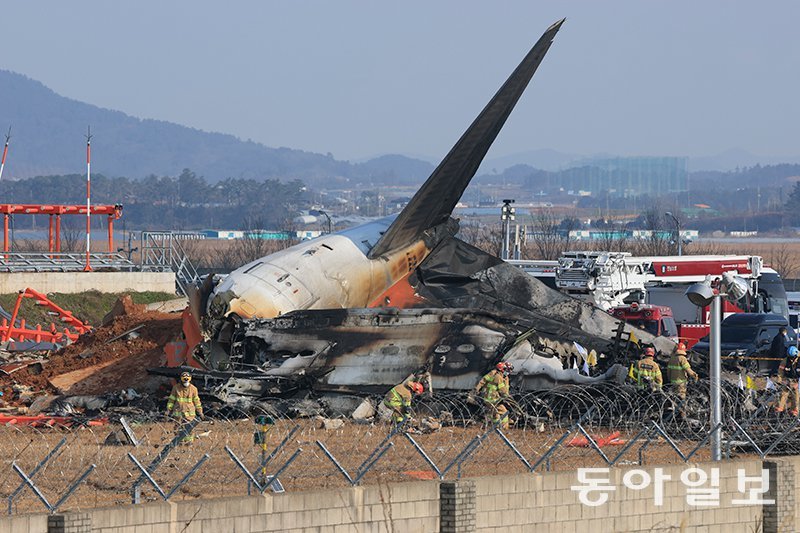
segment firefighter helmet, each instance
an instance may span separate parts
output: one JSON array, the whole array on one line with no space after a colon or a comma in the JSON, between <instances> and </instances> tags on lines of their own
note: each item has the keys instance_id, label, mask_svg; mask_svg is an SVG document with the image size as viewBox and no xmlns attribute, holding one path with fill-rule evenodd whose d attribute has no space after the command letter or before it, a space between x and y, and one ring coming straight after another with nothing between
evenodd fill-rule
<instances>
[{"instance_id":1,"label":"firefighter helmet","mask_svg":"<svg viewBox=\"0 0 800 533\"><path fill-rule=\"evenodd\" d=\"M686 355L686 345L682 342L680 342L677 347L676 354L682 355Z\"/></svg>"},{"instance_id":2,"label":"firefighter helmet","mask_svg":"<svg viewBox=\"0 0 800 533\"><path fill-rule=\"evenodd\" d=\"M180 380L183 382L190 382L191 380L191 374L188 372L182 372L180 376Z\"/></svg>"},{"instance_id":3,"label":"firefighter helmet","mask_svg":"<svg viewBox=\"0 0 800 533\"><path fill-rule=\"evenodd\" d=\"M501 372L510 372L514 370L514 366L510 363L506 363L505 361L501 361L494 367Z\"/></svg>"},{"instance_id":4,"label":"firefighter helmet","mask_svg":"<svg viewBox=\"0 0 800 533\"><path fill-rule=\"evenodd\" d=\"M645 348L644 352L644 356L647 357L654 357L655 355L655 350L653 347L649 347L649 346Z\"/></svg>"},{"instance_id":5,"label":"firefighter helmet","mask_svg":"<svg viewBox=\"0 0 800 533\"><path fill-rule=\"evenodd\" d=\"M416 393L417 394L422 394L424 390L424 388L422 384L421 383L412 381L408 385L412 392Z\"/></svg>"}]
</instances>

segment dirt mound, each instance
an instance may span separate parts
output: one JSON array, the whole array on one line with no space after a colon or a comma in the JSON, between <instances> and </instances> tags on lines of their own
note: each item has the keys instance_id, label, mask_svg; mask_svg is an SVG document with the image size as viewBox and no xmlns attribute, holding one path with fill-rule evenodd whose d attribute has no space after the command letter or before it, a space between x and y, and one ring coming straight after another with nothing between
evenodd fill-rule
<instances>
[{"instance_id":1,"label":"dirt mound","mask_svg":"<svg viewBox=\"0 0 800 533\"><path fill-rule=\"evenodd\" d=\"M179 336L181 331L181 320L179 315L150 311L123 298L114 306L118 313L110 317L108 323L83 335L73 344L49 356L40 372L37 368L24 369L7 376L0 376L0 387L7 402L13 398L11 386L15 383L31 386L37 391L62 394L101 394L105 392L127 388L148 389L158 385L146 372L147 368L162 365L164 356L163 349L166 344Z\"/></svg>"},{"instance_id":2,"label":"dirt mound","mask_svg":"<svg viewBox=\"0 0 800 533\"><path fill-rule=\"evenodd\" d=\"M141 304L135 304L130 295L126 294L119 298L118 298L113 307L103 318L101 324L103 326L111 325L116 317L138 315L144 313L146 309L146 306Z\"/></svg>"}]
</instances>

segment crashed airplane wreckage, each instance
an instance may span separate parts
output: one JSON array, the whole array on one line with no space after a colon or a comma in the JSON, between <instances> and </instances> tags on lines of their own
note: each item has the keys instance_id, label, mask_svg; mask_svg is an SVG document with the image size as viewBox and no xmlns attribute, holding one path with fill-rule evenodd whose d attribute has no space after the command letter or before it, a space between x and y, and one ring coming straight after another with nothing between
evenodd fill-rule
<instances>
[{"instance_id":1,"label":"crashed airplane wreckage","mask_svg":"<svg viewBox=\"0 0 800 533\"><path fill-rule=\"evenodd\" d=\"M627 362L628 334L634 330L638 339L669 355L676 344L628 326L595 307L555 291L518 269L456 238L459 223L450 215L550 46L563 20L546 31L400 214L303 243L244 265L215 286L209 277L190 297L190 306L184 314L184 332L190 348L184 363L194 368L197 385L219 398L280 396L307 389L353 393L383 392L419 369L430 371L433 389L470 390L482 375L502 359L514 363L512 383L525 390L624 378L625 368L614 364ZM595 377L584 376L564 363L577 348L574 342L601 355ZM182 367L155 369L158 374L174 376Z\"/></svg>"}]
</instances>

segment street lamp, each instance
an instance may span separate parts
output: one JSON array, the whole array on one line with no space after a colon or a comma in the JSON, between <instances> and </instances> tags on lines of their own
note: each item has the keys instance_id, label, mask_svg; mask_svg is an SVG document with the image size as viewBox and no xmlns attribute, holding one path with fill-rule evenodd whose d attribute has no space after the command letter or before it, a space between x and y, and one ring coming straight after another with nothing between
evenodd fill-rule
<instances>
[{"instance_id":1,"label":"street lamp","mask_svg":"<svg viewBox=\"0 0 800 533\"><path fill-rule=\"evenodd\" d=\"M715 294L708 278L703 282L693 284L684 292L690 302L699 307L704 307L710 304L709 361L710 395L710 425L712 429L711 444L712 461L721 461L721 377L720 318L721 312L720 297L724 296L730 300L735 301L740 299L750 292L750 288L746 281L740 278L736 278L731 272L724 272L720 284L719 293Z\"/></svg>"},{"instance_id":2,"label":"street lamp","mask_svg":"<svg viewBox=\"0 0 800 533\"><path fill-rule=\"evenodd\" d=\"M327 223L328 229L327 233L330 234L332 231L332 226L331 217L323 210L318 210L318 213L324 215L327 219Z\"/></svg>"},{"instance_id":3,"label":"street lamp","mask_svg":"<svg viewBox=\"0 0 800 533\"><path fill-rule=\"evenodd\" d=\"M681 225L679 219L674 215L670 212L666 212L665 215L673 219L676 225L677 230L677 234L678 254L680 257L682 254L682 248Z\"/></svg>"}]
</instances>

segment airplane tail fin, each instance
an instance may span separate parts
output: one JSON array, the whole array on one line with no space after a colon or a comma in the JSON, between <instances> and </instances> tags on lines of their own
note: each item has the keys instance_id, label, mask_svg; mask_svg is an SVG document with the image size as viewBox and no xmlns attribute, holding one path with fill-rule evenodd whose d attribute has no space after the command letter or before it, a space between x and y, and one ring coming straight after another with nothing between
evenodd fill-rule
<instances>
[{"instance_id":1,"label":"airplane tail fin","mask_svg":"<svg viewBox=\"0 0 800 533\"><path fill-rule=\"evenodd\" d=\"M422 232L443 223L448 219L486 154L544 57L564 20L564 18L550 26L454 146L367 255L372 259L408 244L419 238Z\"/></svg>"}]
</instances>

